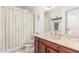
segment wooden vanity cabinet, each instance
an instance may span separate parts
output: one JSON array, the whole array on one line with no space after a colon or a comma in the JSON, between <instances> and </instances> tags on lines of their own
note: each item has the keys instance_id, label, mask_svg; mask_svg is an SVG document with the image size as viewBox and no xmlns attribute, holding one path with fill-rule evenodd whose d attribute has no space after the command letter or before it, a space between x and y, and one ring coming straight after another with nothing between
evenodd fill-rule
<instances>
[{"instance_id":1,"label":"wooden vanity cabinet","mask_svg":"<svg viewBox=\"0 0 79 59\"><path fill-rule=\"evenodd\" d=\"M58 45L47 40L40 38L39 43L42 43L46 48L45 49L46 53L50 53L48 52L53 53L58 53ZM40 46L39 45L39 47L40 47Z\"/></svg>"},{"instance_id":2,"label":"wooden vanity cabinet","mask_svg":"<svg viewBox=\"0 0 79 59\"><path fill-rule=\"evenodd\" d=\"M34 38L35 42L35 47L34 45L35 49L35 53L58 53L58 45L49 41L46 40L35 36L35 40Z\"/></svg>"},{"instance_id":3,"label":"wooden vanity cabinet","mask_svg":"<svg viewBox=\"0 0 79 59\"><path fill-rule=\"evenodd\" d=\"M36 53L46 53L46 46L41 42L40 41L41 39L35 36L34 42L35 40L34 46L35 50L34 48L35 52Z\"/></svg>"},{"instance_id":4,"label":"wooden vanity cabinet","mask_svg":"<svg viewBox=\"0 0 79 59\"><path fill-rule=\"evenodd\" d=\"M73 49L60 45L53 42L51 42L47 40L40 38L35 36L35 40L34 38L35 42L35 53L78 53L79 51L77 51Z\"/></svg>"}]
</instances>

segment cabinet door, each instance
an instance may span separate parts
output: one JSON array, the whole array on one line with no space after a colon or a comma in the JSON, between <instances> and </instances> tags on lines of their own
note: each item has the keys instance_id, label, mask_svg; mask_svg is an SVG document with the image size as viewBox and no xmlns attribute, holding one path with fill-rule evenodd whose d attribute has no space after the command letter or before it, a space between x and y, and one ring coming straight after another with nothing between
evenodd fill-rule
<instances>
[{"instance_id":1,"label":"cabinet door","mask_svg":"<svg viewBox=\"0 0 79 59\"><path fill-rule=\"evenodd\" d=\"M79 52L74 50L64 47L60 47L59 51L60 49L60 53L77 53Z\"/></svg>"},{"instance_id":2,"label":"cabinet door","mask_svg":"<svg viewBox=\"0 0 79 59\"><path fill-rule=\"evenodd\" d=\"M35 53L38 53L38 41L35 41Z\"/></svg>"},{"instance_id":3,"label":"cabinet door","mask_svg":"<svg viewBox=\"0 0 79 59\"><path fill-rule=\"evenodd\" d=\"M34 52L37 53L38 53L38 46L39 38L35 36L34 39Z\"/></svg>"},{"instance_id":4,"label":"cabinet door","mask_svg":"<svg viewBox=\"0 0 79 59\"><path fill-rule=\"evenodd\" d=\"M57 51L59 50L59 46L58 48L59 45L53 42L47 41L49 40L41 39L40 38L40 42L49 47L52 48Z\"/></svg>"},{"instance_id":5,"label":"cabinet door","mask_svg":"<svg viewBox=\"0 0 79 59\"><path fill-rule=\"evenodd\" d=\"M46 53L46 46L44 44L40 43L39 44L39 53Z\"/></svg>"},{"instance_id":6,"label":"cabinet door","mask_svg":"<svg viewBox=\"0 0 79 59\"><path fill-rule=\"evenodd\" d=\"M59 53L53 49L49 47L47 47L47 53Z\"/></svg>"}]
</instances>

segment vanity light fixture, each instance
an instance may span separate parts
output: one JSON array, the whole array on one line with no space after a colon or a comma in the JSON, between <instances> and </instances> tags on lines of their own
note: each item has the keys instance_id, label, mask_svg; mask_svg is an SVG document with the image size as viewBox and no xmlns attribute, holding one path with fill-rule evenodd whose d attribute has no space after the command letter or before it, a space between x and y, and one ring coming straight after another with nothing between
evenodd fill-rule
<instances>
[{"instance_id":1,"label":"vanity light fixture","mask_svg":"<svg viewBox=\"0 0 79 59\"><path fill-rule=\"evenodd\" d=\"M55 16L57 17L50 19L53 20L59 20L63 18L61 17L59 17Z\"/></svg>"}]
</instances>

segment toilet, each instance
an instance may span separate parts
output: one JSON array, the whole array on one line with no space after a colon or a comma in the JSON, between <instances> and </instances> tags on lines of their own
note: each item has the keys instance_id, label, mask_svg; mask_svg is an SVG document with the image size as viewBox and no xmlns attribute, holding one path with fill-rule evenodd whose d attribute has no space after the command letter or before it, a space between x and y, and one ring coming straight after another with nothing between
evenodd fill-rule
<instances>
[{"instance_id":1,"label":"toilet","mask_svg":"<svg viewBox=\"0 0 79 59\"><path fill-rule=\"evenodd\" d=\"M33 53L34 51L34 43L26 43L24 44L25 50L27 53Z\"/></svg>"}]
</instances>

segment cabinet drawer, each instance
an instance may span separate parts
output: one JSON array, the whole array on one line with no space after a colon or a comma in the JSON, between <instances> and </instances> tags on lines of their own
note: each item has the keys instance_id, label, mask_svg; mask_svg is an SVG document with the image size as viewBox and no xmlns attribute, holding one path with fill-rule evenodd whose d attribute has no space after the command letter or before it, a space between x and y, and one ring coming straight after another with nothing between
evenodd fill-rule
<instances>
[{"instance_id":1,"label":"cabinet drawer","mask_svg":"<svg viewBox=\"0 0 79 59\"><path fill-rule=\"evenodd\" d=\"M45 45L47 45L47 40L43 39L40 38L39 42Z\"/></svg>"},{"instance_id":2,"label":"cabinet drawer","mask_svg":"<svg viewBox=\"0 0 79 59\"><path fill-rule=\"evenodd\" d=\"M53 49L57 51L59 51L59 48L58 47L60 46L52 42L48 42L47 44L49 44L47 46L52 48Z\"/></svg>"},{"instance_id":3,"label":"cabinet drawer","mask_svg":"<svg viewBox=\"0 0 79 59\"><path fill-rule=\"evenodd\" d=\"M39 38L35 36L34 39L36 41L40 40L39 39Z\"/></svg>"}]
</instances>

